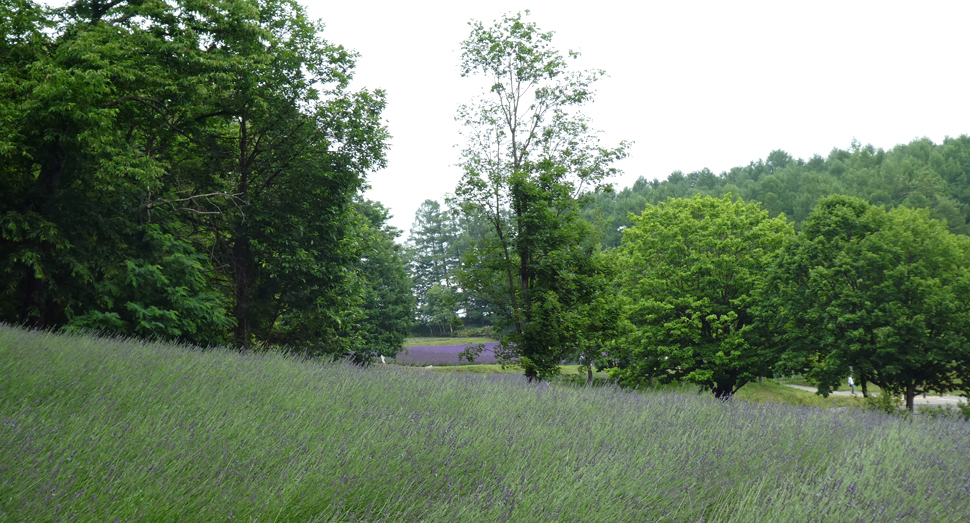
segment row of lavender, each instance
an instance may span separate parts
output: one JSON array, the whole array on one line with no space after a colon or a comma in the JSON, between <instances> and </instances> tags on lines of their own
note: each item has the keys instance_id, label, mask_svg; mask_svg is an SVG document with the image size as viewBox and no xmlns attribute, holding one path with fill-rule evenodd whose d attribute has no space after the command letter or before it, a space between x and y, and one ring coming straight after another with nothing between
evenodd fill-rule
<instances>
[{"instance_id":1,"label":"row of lavender","mask_svg":"<svg viewBox=\"0 0 970 523\"><path fill-rule=\"evenodd\" d=\"M396 362L408 365L424 365L447 366L469 364L467 360L460 357L461 353L467 348L476 344L463 344L459 345L427 346L408 346L395 357ZM494 353L494 348L498 345L497 341L481 344L486 347L479 356L475 357L474 363L485 364L492 364L497 363Z\"/></svg>"}]
</instances>

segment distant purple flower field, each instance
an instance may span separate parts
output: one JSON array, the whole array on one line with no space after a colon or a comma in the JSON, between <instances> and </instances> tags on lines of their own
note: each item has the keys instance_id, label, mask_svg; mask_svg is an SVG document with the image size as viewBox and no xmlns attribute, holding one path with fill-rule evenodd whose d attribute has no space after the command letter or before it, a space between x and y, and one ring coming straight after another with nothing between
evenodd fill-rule
<instances>
[{"instance_id":1,"label":"distant purple flower field","mask_svg":"<svg viewBox=\"0 0 970 523\"><path fill-rule=\"evenodd\" d=\"M399 363L410 364L435 365L456 365L469 364L466 360L459 358L459 353L468 347L477 344L464 344L460 345L434 346L409 346L406 350L399 353L395 358ZM484 343L486 349L475 359L474 363L493 364L497 362L493 352L494 347L498 345L498 342Z\"/></svg>"}]
</instances>

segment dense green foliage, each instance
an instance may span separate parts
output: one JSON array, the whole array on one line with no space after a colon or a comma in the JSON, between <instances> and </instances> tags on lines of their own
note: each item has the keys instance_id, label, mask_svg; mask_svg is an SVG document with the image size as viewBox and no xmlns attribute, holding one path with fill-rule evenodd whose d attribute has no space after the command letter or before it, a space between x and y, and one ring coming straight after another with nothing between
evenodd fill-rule
<instances>
[{"instance_id":1,"label":"dense green foliage","mask_svg":"<svg viewBox=\"0 0 970 523\"><path fill-rule=\"evenodd\" d=\"M821 199L804 223L800 234L789 244L771 272L771 284L759 297L763 320L786 352L786 371L807 372L823 393L836 386L853 370L863 383L870 381L898 396L902 392L911 411L915 395L929 390L944 391L960 390L970 376L962 372L970 366L970 291L970 238L951 234L943 223L930 219L928 211L899 207L889 211L855 198L836 196Z\"/></svg>"},{"instance_id":2,"label":"dense green foliage","mask_svg":"<svg viewBox=\"0 0 970 523\"><path fill-rule=\"evenodd\" d=\"M966 275L970 254L966 247L970 138L963 136L935 145L924 139L886 151L853 144L851 151L834 150L827 159L796 160L777 150L768 159L716 176L707 170L686 176L676 172L664 182L640 182L618 193L594 192L583 211L587 223L605 224L604 248L616 247L624 230L629 244L598 257L602 267L620 267L618 272L598 270L617 291L604 294L600 305L560 319L560 331L584 332L588 361L631 384L643 379L684 380L707 384L717 396L726 396L749 379L793 372L806 373L824 395L854 370L865 396L868 383L904 395L911 410L913 397L924 390L959 391L970 370L970 326L965 296L970 295ZM755 241L725 229L697 227L706 221L673 212L661 220L656 209L685 209L702 201L717 201L727 208L727 197L748 204L750 213L779 226L788 218L797 232L785 246L732 250L732 242ZM504 265L489 266L477 259L482 281L490 274L492 291L500 289ZM621 319L610 326L606 343L591 313L605 310ZM830 215L839 200L860 213L855 219ZM531 221L548 232L556 230L552 222ZM839 192L866 195L866 199L834 195ZM624 336L626 318L635 330ZM688 197L714 196L715 200L693 200ZM557 342L572 350L580 344ZM493 239L495 252L502 245Z\"/></svg>"},{"instance_id":3,"label":"dense green foliage","mask_svg":"<svg viewBox=\"0 0 970 523\"><path fill-rule=\"evenodd\" d=\"M461 289L489 305L496 324L506 332L496 353L501 360L520 364L528 377L542 379L558 372L560 361L580 349L586 335L583 326L593 303L605 292L593 229L579 217L580 201L614 172L611 163L625 155L625 143L613 149L603 148L578 108L592 99L592 85L603 73L599 71L570 71L567 60L551 43L552 33L544 33L520 14L503 18L490 27L473 21L471 34L462 44L461 70L464 76L484 76L490 88L481 98L459 110L468 143L461 163L464 173L453 198L464 214L488 224L488 230L464 253L458 279Z\"/></svg>"},{"instance_id":4,"label":"dense green foliage","mask_svg":"<svg viewBox=\"0 0 970 523\"><path fill-rule=\"evenodd\" d=\"M358 363L366 363L381 355L393 356L400 350L411 331L415 298L411 293L412 283L404 262L404 248L394 241L401 234L397 229L388 225L389 213L381 204L365 200L358 203L358 208L367 221L364 230L365 246L360 270L365 281L363 297L363 317L352 326L362 341L353 352L350 360Z\"/></svg>"},{"instance_id":5,"label":"dense green foliage","mask_svg":"<svg viewBox=\"0 0 970 523\"><path fill-rule=\"evenodd\" d=\"M624 392L614 389L531 386L520 376L493 377L445 375L377 366L368 368L298 360L280 355L189 350L158 344L30 332L0 327L0 520L23 521L358 521L788 521L962 521L970 512L965 478L970 476L970 430L963 419L919 417L907 420L876 413L840 413L804 407L717 401L697 394Z\"/></svg>"},{"instance_id":6,"label":"dense green foliage","mask_svg":"<svg viewBox=\"0 0 970 523\"><path fill-rule=\"evenodd\" d=\"M970 137L948 138L938 145L923 138L887 151L858 144L804 161L781 151L727 172L672 173L665 182L643 180L615 194L607 183L628 146L603 147L582 111L603 72L571 70L572 53L562 54L526 15L507 15L490 26L474 21L461 49L461 75L486 81L482 96L458 110L467 144L461 155L463 177L445 207L430 199L418 211L407 250L397 247L386 209L361 197L368 172L384 166L388 135L381 121L384 93L349 88L357 55L322 38L322 29L295 0L229 0L215 4L190 0L77 0L54 10L28 0L0 1L0 320L40 328L63 328L249 348L288 347L311 354L342 355L361 363L396 352L416 320L422 333L446 334L461 327L492 325L503 341L496 353L502 362L520 365L531 380L552 377L566 359L613 372L630 383L643 379L704 383L719 397L729 396L748 380L781 372L804 372L825 394L851 370L881 388L911 398L924 390L958 390L970 377L970 246Z\"/></svg>"},{"instance_id":7,"label":"dense green foliage","mask_svg":"<svg viewBox=\"0 0 970 523\"><path fill-rule=\"evenodd\" d=\"M665 203L647 207L640 216L632 216L633 226L624 231L624 245L616 252L622 260L620 285L622 295L633 303L628 318L637 328L616 351L624 365L614 373L616 377L633 382L656 376L663 381L684 380L705 385L718 397L729 397L747 382L761 376L770 375L778 356L773 347L760 343L751 336L758 291L764 284L764 273L794 230L784 218L771 219L758 203L732 202L729 197L718 199L698 195L690 199L672 199Z\"/></svg>"},{"instance_id":8,"label":"dense green foliage","mask_svg":"<svg viewBox=\"0 0 970 523\"><path fill-rule=\"evenodd\" d=\"M413 290L417 298L417 322L431 334L446 334L463 323L458 314L461 300L461 293L455 274L460 263L461 252L458 240L458 226L454 214L442 209L440 203L430 199L424 201L417 211L408 240L408 247L410 255L410 271L414 282Z\"/></svg>"},{"instance_id":9,"label":"dense green foliage","mask_svg":"<svg viewBox=\"0 0 970 523\"><path fill-rule=\"evenodd\" d=\"M816 155L807 161L793 158L782 150L771 151L767 158L718 174L706 169L686 174L676 170L665 180L648 180L641 177L633 186L613 194L599 194L583 213L588 220L595 220L601 213L608 223L604 244L617 247L621 241L621 228L631 226L629 213L640 214L647 204L655 205L671 198L691 198L695 193L719 197L729 193L746 201L760 201L773 217L783 213L799 227L820 197L837 194L859 197L876 205L928 208L932 217L946 222L952 233L970 234L970 136L964 135L957 138L947 138L941 145L922 139L886 150L854 142L849 150L833 149L826 158Z\"/></svg>"},{"instance_id":10,"label":"dense green foliage","mask_svg":"<svg viewBox=\"0 0 970 523\"><path fill-rule=\"evenodd\" d=\"M271 345L312 346L314 350L335 353L354 352L358 340L347 327L363 315L360 298L368 284L359 271L369 227L353 205L369 170L383 166L387 134L379 118L385 102L382 92L348 90L356 55L321 38L322 25L307 18L303 8L293 0L231 0L221 3L78 0L53 11L24 0L2 0L0 61L0 319L40 327L67 326L209 343L231 341L238 346Z\"/></svg>"}]
</instances>

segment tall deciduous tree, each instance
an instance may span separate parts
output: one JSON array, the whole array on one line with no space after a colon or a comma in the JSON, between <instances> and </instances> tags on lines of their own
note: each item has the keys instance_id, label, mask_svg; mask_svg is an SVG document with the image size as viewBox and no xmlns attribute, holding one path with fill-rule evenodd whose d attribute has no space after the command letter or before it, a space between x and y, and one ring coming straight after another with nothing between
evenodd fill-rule
<instances>
[{"instance_id":1,"label":"tall deciduous tree","mask_svg":"<svg viewBox=\"0 0 970 523\"><path fill-rule=\"evenodd\" d=\"M331 346L338 343L335 335L350 318L338 312L351 309L355 296L344 269L355 263L353 198L361 188L367 171L383 166L387 135L379 117L384 105L383 93L348 90L356 55L321 38L322 24L308 19L304 9L293 0L238 0L238 7L216 15L225 27L208 29L203 33L225 73L200 101L199 116L209 123L204 143L196 144L192 153L206 162L206 172L191 171L179 180L185 189L195 194L219 191L233 195L233 201L220 201L217 210L200 203L195 214L209 212L200 220L214 235L213 249L232 286L235 343L245 347L257 340L283 342L293 345L322 342Z\"/></svg>"},{"instance_id":2,"label":"tall deciduous tree","mask_svg":"<svg viewBox=\"0 0 970 523\"><path fill-rule=\"evenodd\" d=\"M970 362L970 308L965 298L970 295L970 239L949 233L945 224L929 218L929 211L901 207L888 211L857 198L836 195L822 199L803 225L803 230L778 259L762 315L769 325L779 326L780 340L786 348L785 369L805 372L816 382L822 394L837 388L851 369L862 382L870 381L891 392L905 395L907 408L912 409L915 395L928 390L943 391L961 389L969 376L963 375Z\"/></svg>"},{"instance_id":3,"label":"tall deciduous tree","mask_svg":"<svg viewBox=\"0 0 970 523\"><path fill-rule=\"evenodd\" d=\"M406 269L403 248L394 241L401 234L399 230L387 224L390 214L381 204L364 199L356 204L361 216L363 247L360 270L363 280L363 316L354 323L356 333L362 340L350 354L352 361L364 364L379 356L394 356L402 349L405 338L410 334L414 313L415 298L412 294L412 283Z\"/></svg>"},{"instance_id":4,"label":"tall deciduous tree","mask_svg":"<svg viewBox=\"0 0 970 523\"><path fill-rule=\"evenodd\" d=\"M4 319L43 328L72 324L116 329L126 333L181 337L202 343L221 338L225 328L224 300L209 291L207 278L197 276L211 267L205 256L197 256L183 224L161 213L149 214L152 201L158 198L173 167L171 153L194 125L192 96L211 81L199 68L200 44L189 23L174 15L170 4L75 2L60 10L46 11L31 3L6 0L1 3L5 28L0 104L3 143L0 147L0 270L3 291L0 313ZM190 281L173 281L180 274L191 275Z\"/></svg>"},{"instance_id":5,"label":"tall deciduous tree","mask_svg":"<svg viewBox=\"0 0 970 523\"><path fill-rule=\"evenodd\" d=\"M509 330L496 354L505 361L522 365L529 379L542 379L558 372L558 365L567 354L574 354L579 344L579 333L567 327L595 297L596 287L589 284L597 273L592 254L596 246L589 227L580 219L578 202L617 171L610 164L626 155L626 143L614 148L603 148L579 108L593 99L593 85L603 71L572 71L567 64L577 53L562 54L552 46L552 33L542 32L520 14L505 17L488 27L477 21L471 23L472 32L462 44L461 68L463 76L483 76L490 87L479 99L460 108L458 119L464 123L467 142L462 161L464 175L454 195L467 213L484 217L490 226L488 236L476 242L465 257L460 279L462 288L491 303L501 326Z\"/></svg>"},{"instance_id":6,"label":"tall deciduous tree","mask_svg":"<svg viewBox=\"0 0 970 523\"><path fill-rule=\"evenodd\" d=\"M698 195L690 199L671 199L659 205L651 205L639 216L632 216L634 225L624 231L624 243L620 249L622 293L633 303L629 318L636 328L626 343L626 353L620 355L630 366L614 371L617 377L628 380L657 377L662 381L683 380L705 385L718 397L729 397L747 382L770 373L777 356L772 347L751 341L756 291L764 284L764 272L795 229L784 217L771 218L759 203L732 202L729 196L718 199Z\"/></svg>"},{"instance_id":7,"label":"tall deciduous tree","mask_svg":"<svg viewBox=\"0 0 970 523\"><path fill-rule=\"evenodd\" d=\"M359 314L354 268L359 254L353 198L361 189L366 171L383 166L387 135L379 117L384 105L383 93L348 90L356 55L321 38L322 25L307 18L302 6L291 0L230 0L219 3L79 0L53 13L18 0L0 0L4 30L13 35L2 43L0 174L0 276L3 288L0 309L3 319L47 327L69 323L205 341L226 335L243 347L258 343L340 345L347 322Z\"/></svg>"}]
</instances>

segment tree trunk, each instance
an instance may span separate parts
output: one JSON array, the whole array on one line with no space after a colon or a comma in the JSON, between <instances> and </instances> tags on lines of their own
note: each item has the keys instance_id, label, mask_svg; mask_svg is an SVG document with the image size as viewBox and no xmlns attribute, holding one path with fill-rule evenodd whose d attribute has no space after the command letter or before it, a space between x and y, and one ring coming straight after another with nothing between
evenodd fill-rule
<instances>
[{"instance_id":1,"label":"tree trunk","mask_svg":"<svg viewBox=\"0 0 970 523\"><path fill-rule=\"evenodd\" d=\"M30 328L35 329L43 329L46 325L46 301L44 298L44 283L34 275L33 271L30 271L24 281L24 294L20 316L20 321ZM36 314L31 313L36 309Z\"/></svg>"},{"instance_id":2,"label":"tree trunk","mask_svg":"<svg viewBox=\"0 0 970 523\"><path fill-rule=\"evenodd\" d=\"M861 386L862 394L864 398L868 398L867 380L865 372L860 370L859 375Z\"/></svg>"},{"instance_id":3,"label":"tree trunk","mask_svg":"<svg viewBox=\"0 0 970 523\"><path fill-rule=\"evenodd\" d=\"M587 379L586 383L587 385L591 385L593 381L593 371L592 364L589 364L587 368Z\"/></svg>"},{"instance_id":4,"label":"tree trunk","mask_svg":"<svg viewBox=\"0 0 970 523\"><path fill-rule=\"evenodd\" d=\"M905 393L905 399L906 409L912 413L914 409L914 399L916 395L916 382L911 382L906 386Z\"/></svg>"},{"instance_id":5,"label":"tree trunk","mask_svg":"<svg viewBox=\"0 0 970 523\"><path fill-rule=\"evenodd\" d=\"M538 373L534 366L529 365L525 367L524 372L528 382L530 383L539 381Z\"/></svg>"},{"instance_id":6,"label":"tree trunk","mask_svg":"<svg viewBox=\"0 0 970 523\"><path fill-rule=\"evenodd\" d=\"M248 349L251 345L252 325L249 308L249 292L255 264L252 263L252 254L248 236L245 231L243 224L236 222L232 251L232 255L235 284L235 299L234 316L237 322L234 334L234 341L240 347ZM248 195L248 134L248 120L244 114L240 119L239 152L238 166L239 172L239 182L236 190L245 199Z\"/></svg>"},{"instance_id":7,"label":"tree trunk","mask_svg":"<svg viewBox=\"0 0 970 523\"><path fill-rule=\"evenodd\" d=\"M233 336L235 342L238 347L249 348L251 344L251 338L252 326L248 308L249 302L249 290L251 275L249 271L251 254L247 237L243 236L235 239L233 246L233 260L235 295L235 304L233 315L236 321L236 325Z\"/></svg>"},{"instance_id":8,"label":"tree trunk","mask_svg":"<svg viewBox=\"0 0 970 523\"><path fill-rule=\"evenodd\" d=\"M713 383L711 386L711 390L715 397L719 399L725 400L729 400L733 396L734 390L734 383L726 384L728 383Z\"/></svg>"}]
</instances>

